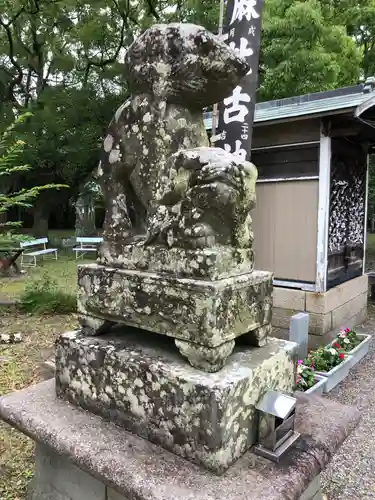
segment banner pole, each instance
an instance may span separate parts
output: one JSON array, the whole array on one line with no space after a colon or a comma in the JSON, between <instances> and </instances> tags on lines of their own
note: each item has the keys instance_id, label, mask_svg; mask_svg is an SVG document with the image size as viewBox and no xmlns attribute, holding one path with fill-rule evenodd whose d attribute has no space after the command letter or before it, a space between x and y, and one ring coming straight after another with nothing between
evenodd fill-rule
<instances>
[{"instance_id":1,"label":"banner pole","mask_svg":"<svg viewBox=\"0 0 375 500\"><path fill-rule=\"evenodd\" d=\"M215 138L217 126L218 116L218 103L215 103L213 107L212 120L212 127L211 131L212 135L212 138ZM222 39L223 31L224 9L225 0L220 0L220 8L219 21L218 36Z\"/></svg>"}]
</instances>

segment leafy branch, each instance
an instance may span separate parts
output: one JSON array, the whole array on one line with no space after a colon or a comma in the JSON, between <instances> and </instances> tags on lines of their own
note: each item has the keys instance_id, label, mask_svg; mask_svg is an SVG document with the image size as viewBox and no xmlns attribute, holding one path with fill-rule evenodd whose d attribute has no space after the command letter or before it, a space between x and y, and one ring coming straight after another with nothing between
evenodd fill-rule
<instances>
[{"instance_id":1,"label":"leafy branch","mask_svg":"<svg viewBox=\"0 0 375 500\"><path fill-rule=\"evenodd\" d=\"M13 138L16 127L25 122L32 115L29 111L21 115L8 127L0 135L0 177L9 176L16 173L32 170L29 165L17 165L16 163L24 150L25 142L21 140L15 140ZM42 186L35 186L28 189L23 188L11 193L0 193L0 215L8 212L10 208L15 207L31 208L33 200L37 198L42 191L53 189L59 189L68 187L67 185L61 184L47 184ZM10 227L21 226L20 222L14 222L8 221L4 223L0 222L0 228L5 226Z\"/></svg>"}]
</instances>

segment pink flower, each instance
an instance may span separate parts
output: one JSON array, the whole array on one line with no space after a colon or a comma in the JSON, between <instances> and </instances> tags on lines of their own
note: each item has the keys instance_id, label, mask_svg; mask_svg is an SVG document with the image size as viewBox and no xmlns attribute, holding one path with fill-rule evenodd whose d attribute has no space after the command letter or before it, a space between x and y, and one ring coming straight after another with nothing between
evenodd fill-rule
<instances>
[{"instance_id":1,"label":"pink flower","mask_svg":"<svg viewBox=\"0 0 375 500\"><path fill-rule=\"evenodd\" d=\"M344 331L346 332L344 333L349 333L350 331L349 327L348 329L347 327Z\"/></svg>"},{"instance_id":2,"label":"pink flower","mask_svg":"<svg viewBox=\"0 0 375 500\"><path fill-rule=\"evenodd\" d=\"M302 365L303 361L302 360L298 360L298 366L301 365Z\"/></svg>"}]
</instances>

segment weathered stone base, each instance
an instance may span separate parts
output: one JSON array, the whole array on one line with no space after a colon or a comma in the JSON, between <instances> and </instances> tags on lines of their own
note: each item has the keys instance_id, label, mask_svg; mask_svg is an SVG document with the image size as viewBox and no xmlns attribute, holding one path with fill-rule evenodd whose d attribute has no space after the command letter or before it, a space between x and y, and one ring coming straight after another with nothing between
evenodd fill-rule
<instances>
[{"instance_id":1,"label":"weathered stone base","mask_svg":"<svg viewBox=\"0 0 375 500\"><path fill-rule=\"evenodd\" d=\"M29 500L128 500L130 497L122 495L113 489L104 485L104 484L77 467L68 459L60 455L43 445L36 445L36 466L35 475L29 493ZM317 476L310 484L299 500L324 500L320 488L320 476Z\"/></svg>"},{"instance_id":2,"label":"weathered stone base","mask_svg":"<svg viewBox=\"0 0 375 500\"><path fill-rule=\"evenodd\" d=\"M241 249L229 247L220 247L192 250L181 248L169 248L162 246L146 246L134 244L124 246L121 254L115 257L104 251L97 261L104 266L117 267L129 270L137 270L183 277L216 280L253 272L254 252L251 248Z\"/></svg>"},{"instance_id":3,"label":"weathered stone base","mask_svg":"<svg viewBox=\"0 0 375 500\"><path fill-rule=\"evenodd\" d=\"M248 342L261 347L266 342L272 315L272 273L259 271L214 281L172 277L152 273L110 268L93 264L78 267L78 309L83 330L90 335L105 333L113 323L121 323L171 337L184 342L179 345L184 353L199 351L204 362L198 364L198 355L188 356L189 361L194 360L193 365L208 371L215 371L221 368L234 345L234 339L245 334ZM184 343L192 344L187 347Z\"/></svg>"},{"instance_id":4,"label":"weathered stone base","mask_svg":"<svg viewBox=\"0 0 375 500\"><path fill-rule=\"evenodd\" d=\"M37 453L47 453L47 457L41 456L41 465L46 474L43 478L37 471L35 488L39 486L39 495L32 500L89 500L82 490L72 491L75 486L81 486L91 493L97 486L99 494L107 494L110 500L136 499L143 500L277 500L295 499L315 500L317 484L313 485L307 498L302 496L308 487L326 466L334 453L356 426L359 420L358 410L324 398L297 395L296 429L301 435L300 441L276 464L248 452L220 477L185 460L98 417L56 398L53 381L48 381L0 398L0 417L45 447L38 447ZM94 493L90 500L105 500L105 496L97 498ZM47 481L47 494L43 496L43 489Z\"/></svg>"},{"instance_id":5,"label":"weathered stone base","mask_svg":"<svg viewBox=\"0 0 375 500\"><path fill-rule=\"evenodd\" d=\"M290 317L299 312L307 312L309 316L309 331L312 344L323 343L316 337L321 336L330 339L342 327L353 327L365 321L367 316L368 281L368 277L364 275L341 284L324 293L318 293L286 288L274 287L273 298L273 311L272 326L279 328L289 328Z\"/></svg>"},{"instance_id":6,"label":"weathered stone base","mask_svg":"<svg viewBox=\"0 0 375 500\"><path fill-rule=\"evenodd\" d=\"M139 335L139 331L127 328L116 335L103 338L83 336L76 332L64 333L57 342L56 359L56 388L58 396L112 421L136 434L148 439L189 460L200 464L218 473L223 472L255 443L257 426L255 412L255 405L266 390L275 389L292 392L295 378L295 350L296 344L269 338L269 344L261 349L239 346L219 373L209 374L195 370L179 355L172 341L151 335Z\"/></svg>"}]
</instances>

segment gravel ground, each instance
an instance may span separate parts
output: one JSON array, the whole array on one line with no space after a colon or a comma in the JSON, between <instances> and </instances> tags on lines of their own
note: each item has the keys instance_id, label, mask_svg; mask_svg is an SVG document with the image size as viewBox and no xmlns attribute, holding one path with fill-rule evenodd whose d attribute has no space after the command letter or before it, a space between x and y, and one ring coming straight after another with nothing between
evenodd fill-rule
<instances>
[{"instance_id":1,"label":"gravel ground","mask_svg":"<svg viewBox=\"0 0 375 500\"><path fill-rule=\"evenodd\" d=\"M361 421L357 429L344 443L322 475L322 488L328 500L350 500L375 499L375 341L374 338L368 355L352 369L348 378L331 392L328 397L334 400L351 405L356 405L361 412ZM362 326L365 331L371 334L375 334L375 305L369 305L369 320Z\"/></svg>"}]
</instances>

